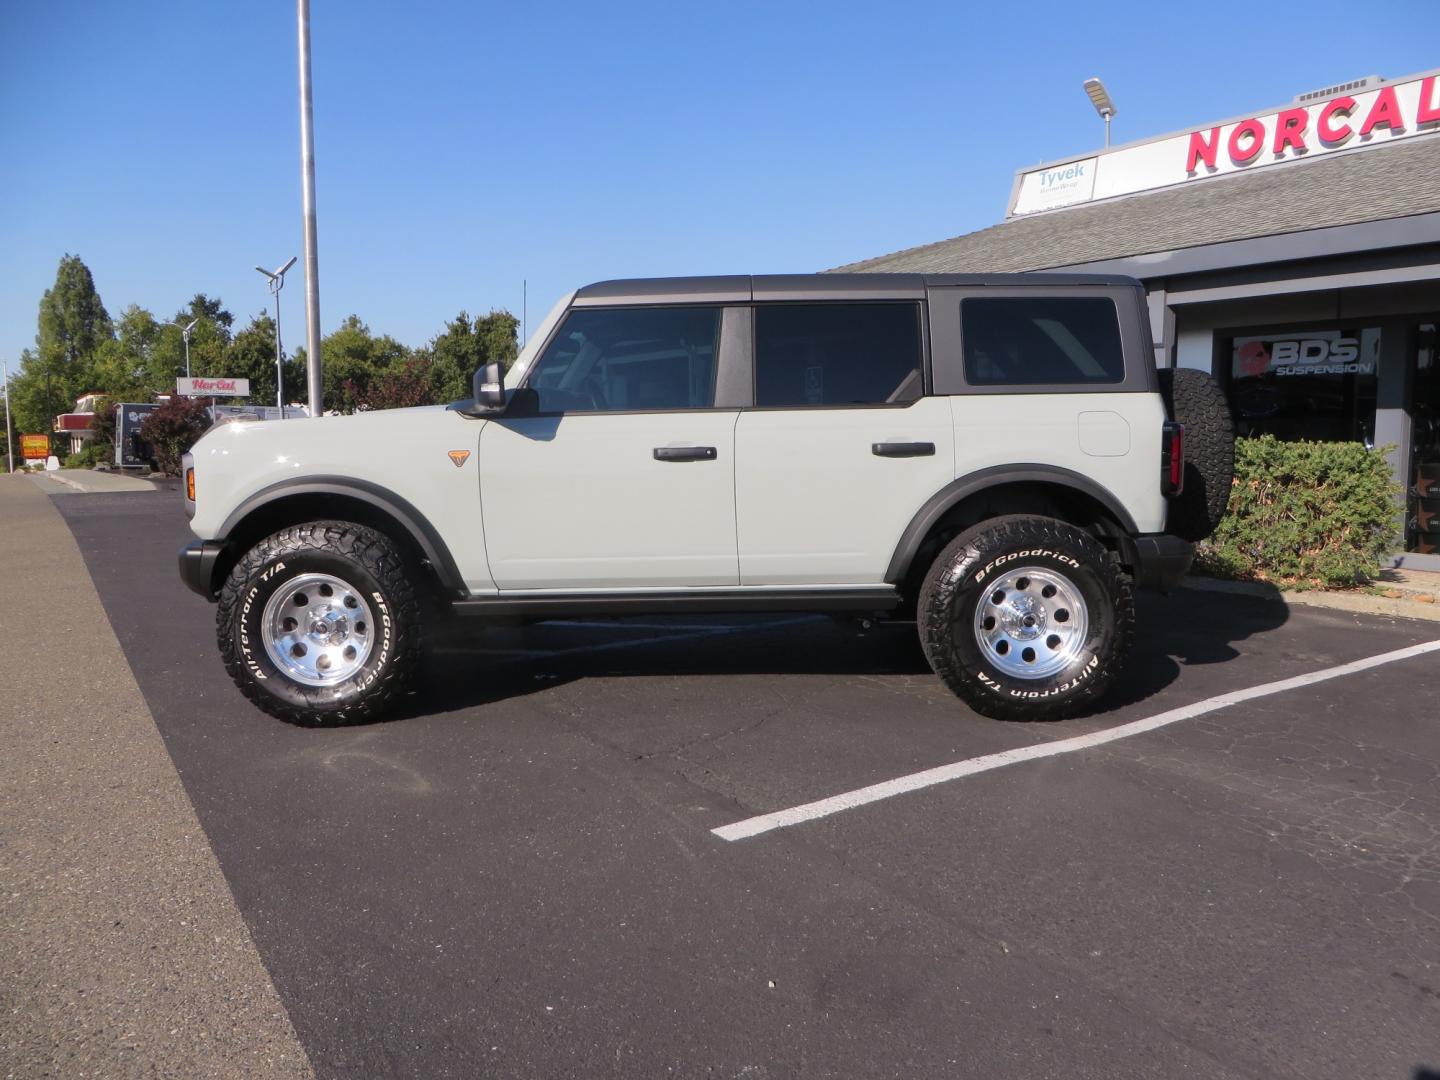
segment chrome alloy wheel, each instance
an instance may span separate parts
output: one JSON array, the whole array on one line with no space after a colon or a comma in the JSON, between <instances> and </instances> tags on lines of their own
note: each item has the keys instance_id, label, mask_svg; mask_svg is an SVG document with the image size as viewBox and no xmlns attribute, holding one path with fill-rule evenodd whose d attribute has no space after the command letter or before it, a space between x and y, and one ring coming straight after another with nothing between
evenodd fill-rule
<instances>
[{"instance_id":1,"label":"chrome alloy wheel","mask_svg":"<svg viewBox=\"0 0 1440 1080\"><path fill-rule=\"evenodd\" d=\"M976 607L973 633L985 659L1002 673L1013 678L1037 680L1053 676L1073 664L1084 648L1088 627L1088 608L1079 589L1069 578L1053 570L1034 566L1007 570L1003 577L992 582Z\"/></svg>"},{"instance_id":2,"label":"chrome alloy wheel","mask_svg":"<svg viewBox=\"0 0 1440 1080\"><path fill-rule=\"evenodd\" d=\"M370 609L360 591L336 576L311 572L285 582L268 600L261 621L262 643L272 663L293 681L315 687L334 686L351 677L364 665L371 651L375 629Z\"/></svg>"}]
</instances>

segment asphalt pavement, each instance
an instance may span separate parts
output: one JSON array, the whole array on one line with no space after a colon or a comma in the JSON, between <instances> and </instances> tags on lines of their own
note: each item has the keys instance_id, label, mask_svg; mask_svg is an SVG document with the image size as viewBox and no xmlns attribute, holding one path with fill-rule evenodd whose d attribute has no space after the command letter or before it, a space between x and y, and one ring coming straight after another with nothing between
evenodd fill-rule
<instances>
[{"instance_id":1,"label":"asphalt pavement","mask_svg":"<svg viewBox=\"0 0 1440 1080\"><path fill-rule=\"evenodd\" d=\"M1435 624L1309 609L1212 592L1145 598L1137 656L1103 712L1058 724L1002 724L969 714L928 672L910 627L860 631L822 618L663 619L488 629L460 624L440 630L422 687L391 722L334 730L293 729L254 710L228 682L214 647L213 608L178 583L174 553L189 534L173 491L53 499L79 544L112 627L302 1045L318 1077L1355 1077L1412 1080L1440 1067L1440 678L1434 653L1271 693L1124 739L997 768L732 843L711 831L747 818L958 761L1103 731L1201 701L1435 640Z\"/></svg>"}]
</instances>

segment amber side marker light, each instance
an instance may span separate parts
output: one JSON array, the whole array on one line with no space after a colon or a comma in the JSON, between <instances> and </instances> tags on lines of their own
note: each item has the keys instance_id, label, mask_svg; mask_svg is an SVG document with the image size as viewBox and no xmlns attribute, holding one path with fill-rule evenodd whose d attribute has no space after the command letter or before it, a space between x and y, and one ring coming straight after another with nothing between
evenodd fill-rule
<instances>
[{"instance_id":1,"label":"amber side marker light","mask_svg":"<svg viewBox=\"0 0 1440 1080\"><path fill-rule=\"evenodd\" d=\"M186 495L188 500L192 502L196 501L196 490L195 471L193 467L186 470Z\"/></svg>"}]
</instances>

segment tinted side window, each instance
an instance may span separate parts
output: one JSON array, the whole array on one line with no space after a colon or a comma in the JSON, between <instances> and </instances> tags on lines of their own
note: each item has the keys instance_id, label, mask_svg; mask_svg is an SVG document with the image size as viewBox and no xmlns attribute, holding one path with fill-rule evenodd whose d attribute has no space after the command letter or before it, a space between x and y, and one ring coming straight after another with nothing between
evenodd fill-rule
<instances>
[{"instance_id":1,"label":"tinted side window","mask_svg":"<svg viewBox=\"0 0 1440 1080\"><path fill-rule=\"evenodd\" d=\"M1124 361L1116 306L1110 298L968 298L961 301L961 332L966 381L973 385L1020 384L1077 384L1121 382L1124 378Z\"/></svg>"},{"instance_id":2,"label":"tinted side window","mask_svg":"<svg viewBox=\"0 0 1440 1080\"><path fill-rule=\"evenodd\" d=\"M755 311L755 405L781 407L886 403L893 400L910 400L921 395L921 351L918 303L888 302L761 305Z\"/></svg>"},{"instance_id":3,"label":"tinted side window","mask_svg":"<svg viewBox=\"0 0 1440 1080\"><path fill-rule=\"evenodd\" d=\"M556 335L537 362L526 384L539 392L541 412L632 411L661 411L712 407L714 399L716 349L721 309L710 307L663 307L620 309L577 309L568 314Z\"/></svg>"}]
</instances>

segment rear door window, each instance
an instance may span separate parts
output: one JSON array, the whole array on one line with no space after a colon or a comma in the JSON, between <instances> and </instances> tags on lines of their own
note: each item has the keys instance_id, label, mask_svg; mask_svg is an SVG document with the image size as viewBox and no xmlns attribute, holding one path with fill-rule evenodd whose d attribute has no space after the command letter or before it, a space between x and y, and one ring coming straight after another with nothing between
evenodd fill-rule
<instances>
[{"instance_id":1,"label":"rear door window","mask_svg":"<svg viewBox=\"0 0 1440 1080\"><path fill-rule=\"evenodd\" d=\"M922 360L919 305L910 301L865 303L773 304L755 308L755 406L784 408L883 404L909 401L920 397Z\"/></svg>"},{"instance_id":2,"label":"rear door window","mask_svg":"<svg viewBox=\"0 0 1440 1080\"><path fill-rule=\"evenodd\" d=\"M961 337L966 381L971 385L1072 385L1118 383L1124 380L1124 358L1116 304L1105 297L1068 298L972 297L961 300Z\"/></svg>"},{"instance_id":3,"label":"rear door window","mask_svg":"<svg viewBox=\"0 0 1440 1080\"><path fill-rule=\"evenodd\" d=\"M536 364L525 385L538 391L540 412L667 411L710 408L714 404L717 344L721 314L719 307L581 308L570 312Z\"/></svg>"}]
</instances>

